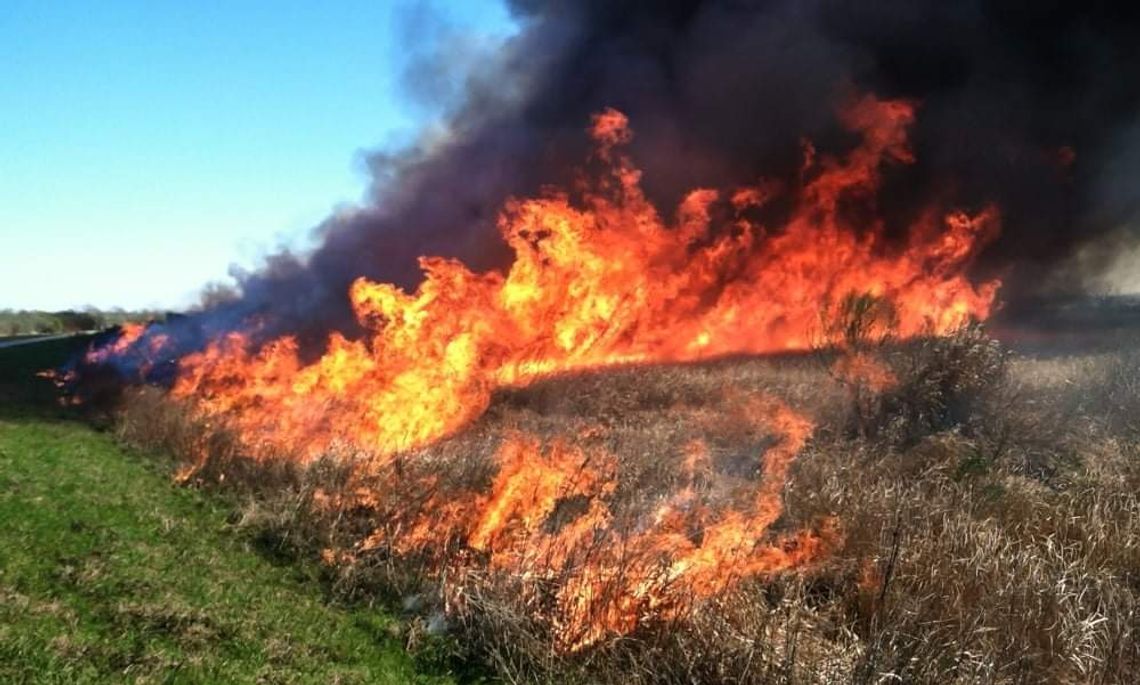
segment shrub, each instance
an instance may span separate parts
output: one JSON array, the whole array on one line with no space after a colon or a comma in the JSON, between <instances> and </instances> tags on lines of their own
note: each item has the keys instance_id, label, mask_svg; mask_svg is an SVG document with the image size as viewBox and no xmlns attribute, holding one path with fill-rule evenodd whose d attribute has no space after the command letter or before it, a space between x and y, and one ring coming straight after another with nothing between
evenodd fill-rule
<instances>
[{"instance_id":1,"label":"shrub","mask_svg":"<svg viewBox=\"0 0 1140 685\"><path fill-rule=\"evenodd\" d=\"M968 431L976 429L988 409L987 404L999 394L1007 379L1007 354L997 341L987 337L981 324L968 324L945 336L925 338L903 344L890 355L889 365L897 382L884 391L876 413L869 421L872 433L886 437L896 444L911 445L929 435L960 427Z\"/></svg>"}]
</instances>

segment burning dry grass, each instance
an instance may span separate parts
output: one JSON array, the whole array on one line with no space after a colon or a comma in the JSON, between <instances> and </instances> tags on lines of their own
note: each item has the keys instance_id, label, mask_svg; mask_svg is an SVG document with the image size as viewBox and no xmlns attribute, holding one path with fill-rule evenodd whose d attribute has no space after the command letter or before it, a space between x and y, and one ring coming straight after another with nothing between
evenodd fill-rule
<instances>
[{"instance_id":1,"label":"burning dry grass","mask_svg":"<svg viewBox=\"0 0 1140 685\"><path fill-rule=\"evenodd\" d=\"M124 439L187 457L184 477L249 493L244 522L281 546L325 557L337 590L347 596L387 594L410 611L409 644L439 644L437 633L454 633L465 656L488 662L508 681L673 682L1042 682L1124 682L1140 664L1140 437L1134 432L1140 364L1127 355L1013 360L973 328L875 354L898 382L876 393L835 379L828 361L816 357L726 360L691 366L641 367L548 380L496 393L486 414L458 435L372 469L350 468L335 454L302 468L292 459L249 461L222 427L203 424L165 396L145 391L129 400L120 426ZM717 533L734 516L753 522L750 546L717 547ZM790 428L771 398L780 398L816 423L810 441ZM716 576L701 574L702 553L719 551Z\"/></svg>"},{"instance_id":2,"label":"burning dry grass","mask_svg":"<svg viewBox=\"0 0 1140 685\"><path fill-rule=\"evenodd\" d=\"M906 141L914 104L861 97L839 115L860 143L842 156L817 156L805 145L805 167L780 231L760 221L774 186L692 191L669 221L642 193L639 171L623 150L632 135L624 115L608 109L593 118L594 153L575 190L508 202L498 223L516 258L506 272L476 273L457 261L424 257L425 278L414 292L359 278L349 293L365 336L352 340L333 332L321 357L307 360L297 340L284 337L259 345L237 330L180 359L170 396L189 407L137 400L124 421L124 436L159 443L186 458L180 479L242 485L271 500L293 493L282 507L295 528L352 587L386 586L437 611L510 678L539 679L577 672L592 680L631 670L645 678L740 680L771 677L778 662L789 677L805 672L797 636L782 659L763 650L803 631L756 618L775 605L749 600L790 572L823 572L844 544L843 519L825 508L785 511L785 487L810 440L843 451L861 443L885 452L909 450L930 434L953 429L978 412L972 401L1005 368L1000 353L973 332L888 353L872 339L946 332L970 316L987 317L999 283L974 284L964 275L975 254L997 231L998 211L990 207L973 216L930 206L892 247L881 222L856 220L848 205L872 212L883 166L914 161ZM837 617L795 613L796 626L833 623L834 629L806 633L804 650L857 662ZM804 349L815 336L846 351L837 359L707 362L726 355ZM175 342L154 330L90 360L97 367L153 357Z\"/></svg>"}]
</instances>

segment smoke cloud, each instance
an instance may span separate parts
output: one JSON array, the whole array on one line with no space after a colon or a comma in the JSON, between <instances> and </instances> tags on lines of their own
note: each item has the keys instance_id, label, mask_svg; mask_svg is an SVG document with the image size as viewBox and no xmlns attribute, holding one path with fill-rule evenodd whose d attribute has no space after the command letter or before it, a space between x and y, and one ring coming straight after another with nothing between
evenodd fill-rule
<instances>
[{"instance_id":1,"label":"smoke cloud","mask_svg":"<svg viewBox=\"0 0 1140 685\"><path fill-rule=\"evenodd\" d=\"M329 217L319 229L319 246L309 255L278 254L256 272L239 275L241 296L216 304L194 323L208 334L242 321L257 320L265 334L296 333L304 344L319 345L329 330L354 331L346 290L358 276L414 287L420 277L415 258L427 254L461 258L475 269L502 268L510 259L495 230L496 214L506 198L537 193L546 184L568 184L587 152L586 124L590 114L610 106L627 113L637 133L630 152L644 172L644 188L664 212L693 187L730 187L768 177L794 182L806 138L825 150L841 150L853 142L836 121L835 108L854 93L866 91L920 103L912 140L918 163L888 173L880 208L890 230L904 226L929 204L975 209L994 202L1003 213L1003 235L982 255L977 276L1002 275L1006 300L1039 293L1042 286L1076 289L1103 260L1070 258L1105 235L1128 242L1139 202L1134 180L1139 164L1140 9L1107 4L910 0L863 3L832 0L623 0L513 0L510 5L522 30L498 49L450 36L428 16L413 18L409 30L438 38L435 52L416 55L408 79L418 98L442 103L447 114L411 148L369 156L374 183L367 205Z\"/></svg>"}]
</instances>

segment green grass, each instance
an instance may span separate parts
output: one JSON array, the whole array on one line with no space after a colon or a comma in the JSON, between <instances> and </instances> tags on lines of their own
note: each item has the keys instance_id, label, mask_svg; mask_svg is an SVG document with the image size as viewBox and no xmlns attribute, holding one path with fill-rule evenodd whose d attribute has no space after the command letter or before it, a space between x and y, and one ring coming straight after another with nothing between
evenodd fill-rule
<instances>
[{"instance_id":1,"label":"green grass","mask_svg":"<svg viewBox=\"0 0 1140 685\"><path fill-rule=\"evenodd\" d=\"M220 498L172 484L166 462L122 450L110 435L28 405L0 404L0 683L150 682L365 682L374 683L447 682L445 675L422 673L398 641L398 621L381 611L361 606L340 606L327 600L315 566L275 560L227 524L230 507ZM0 379L27 380L27 370L51 359L52 350L27 346L0 353Z\"/></svg>"}]
</instances>

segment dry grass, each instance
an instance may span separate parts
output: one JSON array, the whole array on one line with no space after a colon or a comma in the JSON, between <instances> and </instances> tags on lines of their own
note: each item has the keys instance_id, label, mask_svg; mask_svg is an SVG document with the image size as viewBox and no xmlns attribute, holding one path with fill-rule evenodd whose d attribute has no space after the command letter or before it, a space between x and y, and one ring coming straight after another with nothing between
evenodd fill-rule
<instances>
[{"instance_id":1,"label":"dry grass","mask_svg":"<svg viewBox=\"0 0 1140 685\"><path fill-rule=\"evenodd\" d=\"M299 469L289 458L251 463L223 428L204 425L155 391L140 392L128 400L119 427L125 441L177 455L193 466L193 482L240 491L249 503L242 521L290 552L315 555L325 549L336 591L346 597L402 602L409 615L406 642L489 664L507 682L903 682L944 683L1129 682L1140 661L1140 357L1126 353L1040 358L1011 357L973 328L955 336L876 351L899 381L884 392L852 394L820 358L726 360L702 365L636 368L550 380L499 393L488 412L465 432L403 458L369 484L381 501L367 504L349 497L330 508L324 494L362 485L340 457ZM697 437L708 443L714 468L705 496L753 480L756 462L773 437L733 413L743 395L772 393L816 421L814 436L793 467L783 494L785 511L772 533L808 529L833 516L839 523L841 541L824 560L800 571L744 580L667 618L649 616L635 630L572 653L552 647L550 607L532 581L501 571L445 563L465 551L461 537L440 532L438 548L405 553L384 544L362 552L360 539L413 522L429 498L486 488L495 474L493 455L507 433L521 431L545 440L568 436L577 444L602 447L618 459L612 507L634 522L677 485L684 446ZM574 501L552 511L547 526L574 516ZM415 487L427 473L434 476L432 491Z\"/></svg>"}]
</instances>

